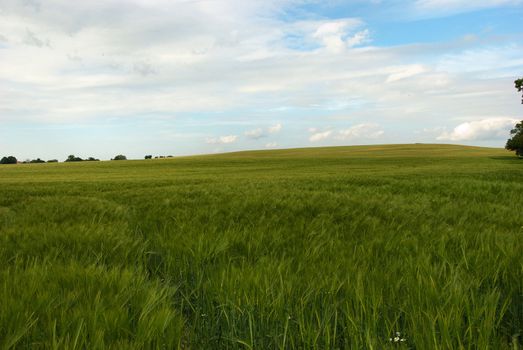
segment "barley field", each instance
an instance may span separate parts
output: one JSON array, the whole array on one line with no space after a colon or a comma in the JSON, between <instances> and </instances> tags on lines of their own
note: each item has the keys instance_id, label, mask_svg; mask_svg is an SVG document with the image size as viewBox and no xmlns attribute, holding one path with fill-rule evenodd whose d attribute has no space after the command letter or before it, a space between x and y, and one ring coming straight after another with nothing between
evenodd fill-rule
<instances>
[{"instance_id":1,"label":"barley field","mask_svg":"<svg viewBox=\"0 0 523 350\"><path fill-rule=\"evenodd\" d=\"M0 347L4 349L523 349L523 161L503 149L442 145L384 145L257 151L155 160L11 165L0 166Z\"/></svg>"}]
</instances>

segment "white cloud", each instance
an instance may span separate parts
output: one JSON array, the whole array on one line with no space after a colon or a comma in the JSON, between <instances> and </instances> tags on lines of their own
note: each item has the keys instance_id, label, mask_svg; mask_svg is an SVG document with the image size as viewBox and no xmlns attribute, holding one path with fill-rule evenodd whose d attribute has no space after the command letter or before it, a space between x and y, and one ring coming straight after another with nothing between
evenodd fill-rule
<instances>
[{"instance_id":1,"label":"white cloud","mask_svg":"<svg viewBox=\"0 0 523 350\"><path fill-rule=\"evenodd\" d=\"M389 83L401 80L415 76L422 73L426 72L428 70L422 65L418 64L414 64L408 66L398 67L397 71L389 75L386 80L386 83Z\"/></svg>"},{"instance_id":2,"label":"white cloud","mask_svg":"<svg viewBox=\"0 0 523 350\"><path fill-rule=\"evenodd\" d=\"M374 139L383 136L384 132L379 124L373 123L362 123L364 124L359 124L346 129L340 130L338 133L337 138L344 140L363 139Z\"/></svg>"},{"instance_id":3,"label":"white cloud","mask_svg":"<svg viewBox=\"0 0 523 350\"><path fill-rule=\"evenodd\" d=\"M254 139L258 139L262 138L266 136L261 128L255 128L257 129L250 130L245 132L244 135L249 138Z\"/></svg>"},{"instance_id":4,"label":"white cloud","mask_svg":"<svg viewBox=\"0 0 523 350\"><path fill-rule=\"evenodd\" d=\"M269 142L271 143L267 143L265 146L265 148L273 148L278 147L278 143L274 142Z\"/></svg>"},{"instance_id":5,"label":"white cloud","mask_svg":"<svg viewBox=\"0 0 523 350\"><path fill-rule=\"evenodd\" d=\"M267 137L267 134L272 134L280 132L282 128L282 123L278 123L274 125L269 127L268 127L265 132L264 129L260 128L256 128L245 132L244 135L248 138L257 140L262 138Z\"/></svg>"},{"instance_id":6,"label":"white cloud","mask_svg":"<svg viewBox=\"0 0 523 350\"><path fill-rule=\"evenodd\" d=\"M328 131L312 133L314 134L310 135L309 140L311 142L317 142L328 138L331 136L332 132L333 131L329 130Z\"/></svg>"},{"instance_id":7,"label":"white cloud","mask_svg":"<svg viewBox=\"0 0 523 350\"><path fill-rule=\"evenodd\" d=\"M207 144L229 144L234 143L237 141L238 137L235 135L229 135L227 136L223 136L215 138L208 138L206 141Z\"/></svg>"},{"instance_id":8,"label":"white cloud","mask_svg":"<svg viewBox=\"0 0 523 350\"><path fill-rule=\"evenodd\" d=\"M517 119L502 117L500 118L492 118L462 123L457 126L450 132L445 131L438 136L436 140L447 141L464 141L485 140L489 140L502 138L506 138L509 136L509 132L514 126L517 121Z\"/></svg>"},{"instance_id":9,"label":"white cloud","mask_svg":"<svg viewBox=\"0 0 523 350\"><path fill-rule=\"evenodd\" d=\"M365 30L357 32L351 37L346 40L346 43L348 47L352 47L364 44L369 42L370 40L370 32L367 28Z\"/></svg>"},{"instance_id":10,"label":"white cloud","mask_svg":"<svg viewBox=\"0 0 523 350\"><path fill-rule=\"evenodd\" d=\"M356 33L352 36L349 36L350 31L361 24L360 20L350 19L342 19L335 21L328 21L319 24L316 30L312 35L313 38L318 40L323 43L324 47L328 50L335 53L341 52L347 48L362 44L369 40L369 30L364 30Z\"/></svg>"},{"instance_id":11,"label":"white cloud","mask_svg":"<svg viewBox=\"0 0 523 350\"><path fill-rule=\"evenodd\" d=\"M354 141L362 141L379 138L384 135L384 131L380 125L376 123L361 123L345 129L336 130L332 129L321 131L317 128L310 128L308 129L311 134L309 138L309 142L316 142L328 139L340 140L347 141L347 140Z\"/></svg>"},{"instance_id":12,"label":"white cloud","mask_svg":"<svg viewBox=\"0 0 523 350\"><path fill-rule=\"evenodd\" d=\"M282 129L282 124L280 123L278 123L268 128L268 132L272 134L273 133L277 133L281 131Z\"/></svg>"}]
</instances>

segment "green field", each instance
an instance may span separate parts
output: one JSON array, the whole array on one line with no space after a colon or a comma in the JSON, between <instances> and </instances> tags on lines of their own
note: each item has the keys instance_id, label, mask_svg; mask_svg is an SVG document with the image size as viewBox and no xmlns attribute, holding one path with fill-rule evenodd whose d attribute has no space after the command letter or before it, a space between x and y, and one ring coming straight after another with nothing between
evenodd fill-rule
<instances>
[{"instance_id":1,"label":"green field","mask_svg":"<svg viewBox=\"0 0 523 350\"><path fill-rule=\"evenodd\" d=\"M0 344L1 348L104 349L497 349L523 349L523 161L502 149L441 145L387 145L242 152L219 155L136 161L0 165ZM393 343L397 331L405 341Z\"/></svg>"}]
</instances>

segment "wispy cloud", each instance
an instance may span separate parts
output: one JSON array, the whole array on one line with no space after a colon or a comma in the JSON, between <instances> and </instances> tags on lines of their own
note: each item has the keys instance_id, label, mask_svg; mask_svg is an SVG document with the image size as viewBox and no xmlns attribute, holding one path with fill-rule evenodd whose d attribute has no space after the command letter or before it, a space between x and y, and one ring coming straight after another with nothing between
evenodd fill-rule
<instances>
[{"instance_id":1,"label":"wispy cloud","mask_svg":"<svg viewBox=\"0 0 523 350\"><path fill-rule=\"evenodd\" d=\"M337 129L320 130L317 128L310 128L309 131L310 134L309 139L310 142L317 142L328 139L344 141L358 141L358 142L367 140L376 139L384 135L384 131L380 125L376 123L360 123L347 128L341 129L335 130Z\"/></svg>"},{"instance_id":2,"label":"wispy cloud","mask_svg":"<svg viewBox=\"0 0 523 350\"><path fill-rule=\"evenodd\" d=\"M259 139L265 137L266 137L266 135L263 130L264 129L258 128L250 130L249 130L244 133L245 136L252 139Z\"/></svg>"},{"instance_id":3,"label":"wispy cloud","mask_svg":"<svg viewBox=\"0 0 523 350\"><path fill-rule=\"evenodd\" d=\"M421 12L432 12L449 14L450 13L457 13L501 6L506 5L518 5L523 4L522 0L476 0L472 1L468 0L416 0L414 5L417 10Z\"/></svg>"},{"instance_id":4,"label":"wispy cloud","mask_svg":"<svg viewBox=\"0 0 523 350\"><path fill-rule=\"evenodd\" d=\"M328 130L326 131L318 132L314 132L310 135L309 140L311 142L316 142L324 140L328 138L333 134L332 130Z\"/></svg>"},{"instance_id":5,"label":"wispy cloud","mask_svg":"<svg viewBox=\"0 0 523 350\"><path fill-rule=\"evenodd\" d=\"M282 125L281 123L278 123L268 128L268 132L272 134L277 133L281 131L283 126Z\"/></svg>"},{"instance_id":6,"label":"wispy cloud","mask_svg":"<svg viewBox=\"0 0 523 350\"><path fill-rule=\"evenodd\" d=\"M389 75L386 80L386 83L390 83L408 78L415 76L422 73L426 72L428 70L422 65L418 64L414 64L408 66L398 67L397 71L394 72Z\"/></svg>"},{"instance_id":7,"label":"wispy cloud","mask_svg":"<svg viewBox=\"0 0 523 350\"><path fill-rule=\"evenodd\" d=\"M315 39L319 40L327 50L338 53L348 48L365 43L370 40L369 30L360 31L351 35L350 34L353 29L361 24L359 20L351 19L341 19L341 20L325 22L319 25L312 36Z\"/></svg>"},{"instance_id":8,"label":"wispy cloud","mask_svg":"<svg viewBox=\"0 0 523 350\"><path fill-rule=\"evenodd\" d=\"M349 128L345 129L339 131L337 137L342 140L365 139L374 139L383 136L384 132L380 125L376 123L364 123L362 124L355 125Z\"/></svg>"},{"instance_id":9,"label":"wispy cloud","mask_svg":"<svg viewBox=\"0 0 523 350\"><path fill-rule=\"evenodd\" d=\"M270 134L273 134L278 133L282 130L282 126L283 127L281 123L277 123L277 124L271 126L265 129L259 127L257 128L246 131L244 134L247 138L256 140L267 137L269 133Z\"/></svg>"},{"instance_id":10,"label":"wispy cloud","mask_svg":"<svg viewBox=\"0 0 523 350\"><path fill-rule=\"evenodd\" d=\"M235 143L238 139L239 138L235 135L229 135L227 136L222 136L214 138L208 138L206 141L207 144L230 144Z\"/></svg>"}]
</instances>

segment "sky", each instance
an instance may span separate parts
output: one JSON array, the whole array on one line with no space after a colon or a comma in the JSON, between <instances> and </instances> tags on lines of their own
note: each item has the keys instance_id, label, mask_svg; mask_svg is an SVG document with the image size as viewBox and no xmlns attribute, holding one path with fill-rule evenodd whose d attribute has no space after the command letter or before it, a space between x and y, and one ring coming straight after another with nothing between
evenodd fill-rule
<instances>
[{"instance_id":1,"label":"sky","mask_svg":"<svg viewBox=\"0 0 523 350\"><path fill-rule=\"evenodd\" d=\"M186 155L256 149L399 143L445 143L503 147L515 122L523 118L523 105L513 82L523 74L523 0L142 0L71 1L67 0L0 0L0 156L13 155L20 160L38 158L63 160L69 155L107 159L123 153L129 158L142 158L146 155Z\"/></svg>"}]
</instances>

